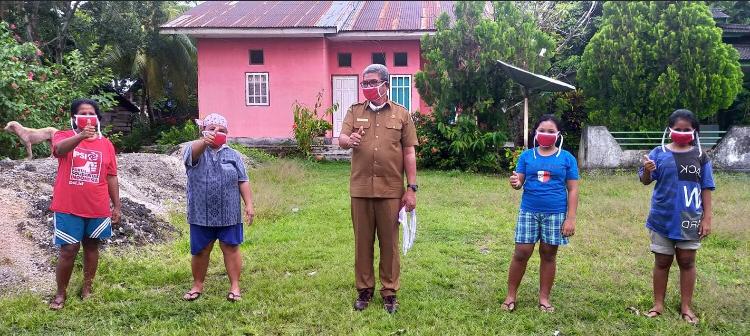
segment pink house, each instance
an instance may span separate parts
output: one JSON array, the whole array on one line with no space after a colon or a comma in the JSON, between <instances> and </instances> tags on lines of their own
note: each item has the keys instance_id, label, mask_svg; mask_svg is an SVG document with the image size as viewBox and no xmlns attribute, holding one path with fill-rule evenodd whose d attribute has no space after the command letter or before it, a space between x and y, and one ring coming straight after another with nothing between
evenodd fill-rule
<instances>
[{"instance_id":1,"label":"pink house","mask_svg":"<svg viewBox=\"0 0 750 336\"><path fill-rule=\"evenodd\" d=\"M292 104L296 101L312 106L321 91L325 108L337 102L339 109L330 119L334 126L333 137L338 137L344 115L353 103L364 100L358 86L362 70L371 63L385 64L391 72L391 99L404 105L412 112L429 110L414 85L414 74L421 69L420 38L435 31L434 23L441 12L453 13L453 1L300 1L216 2L206 1L161 27L162 34L185 34L196 38L198 51L198 97L200 116L218 111L228 117L233 137L273 140L292 138Z\"/></svg>"}]
</instances>

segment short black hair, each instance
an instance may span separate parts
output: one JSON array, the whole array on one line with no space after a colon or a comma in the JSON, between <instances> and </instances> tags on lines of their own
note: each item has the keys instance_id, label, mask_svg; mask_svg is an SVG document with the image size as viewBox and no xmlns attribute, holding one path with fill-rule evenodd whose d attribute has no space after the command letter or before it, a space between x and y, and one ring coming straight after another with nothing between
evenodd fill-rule
<instances>
[{"instance_id":1,"label":"short black hair","mask_svg":"<svg viewBox=\"0 0 750 336\"><path fill-rule=\"evenodd\" d=\"M92 106L94 109L98 119L101 120L102 118L100 108L98 104L95 100L89 99L76 99L71 103L70 112L71 118L72 118L77 114L79 109L81 105L87 104Z\"/></svg>"},{"instance_id":2,"label":"short black hair","mask_svg":"<svg viewBox=\"0 0 750 336\"><path fill-rule=\"evenodd\" d=\"M681 119L686 121L690 123L692 128L698 133L700 133L700 124L694 113L689 110L685 109L677 109L670 115L668 120L670 128L674 127L677 121Z\"/></svg>"},{"instance_id":3,"label":"short black hair","mask_svg":"<svg viewBox=\"0 0 750 336\"><path fill-rule=\"evenodd\" d=\"M531 131L531 135L528 146L530 148L534 147L534 139L536 135L536 131L541 123L546 121L550 121L554 123L559 132L562 132L562 123L559 118L551 114L544 114L538 119L534 125L533 129Z\"/></svg>"}]
</instances>

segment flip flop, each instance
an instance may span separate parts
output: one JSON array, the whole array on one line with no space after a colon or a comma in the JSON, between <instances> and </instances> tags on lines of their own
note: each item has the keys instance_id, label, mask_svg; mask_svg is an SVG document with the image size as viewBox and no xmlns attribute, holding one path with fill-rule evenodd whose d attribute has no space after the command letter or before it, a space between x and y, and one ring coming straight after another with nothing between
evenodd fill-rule
<instances>
[{"instance_id":1,"label":"flip flop","mask_svg":"<svg viewBox=\"0 0 750 336\"><path fill-rule=\"evenodd\" d=\"M697 325L699 321L697 317L696 316L685 313L682 313L681 318L682 316L682 319L690 324L695 325Z\"/></svg>"},{"instance_id":2,"label":"flip flop","mask_svg":"<svg viewBox=\"0 0 750 336\"><path fill-rule=\"evenodd\" d=\"M514 301L507 303L503 302L501 305L501 309L502 309L509 312L513 312L515 309L515 301Z\"/></svg>"},{"instance_id":3,"label":"flip flop","mask_svg":"<svg viewBox=\"0 0 750 336\"><path fill-rule=\"evenodd\" d=\"M229 292L227 296L227 300L231 302L236 302L241 301L241 295L230 292Z\"/></svg>"},{"instance_id":4,"label":"flip flop","mask_svg":"<svg viewBox=\"0 0 750 336\"><path fill-rule=\"evenodd\" d=\"M64 306L66 299L65 297L54 296L49 304L49 308L56 311L62 309Z\"/></svg>"},{"instance_id":5,"label":"flip flop","mask_svg":"<svg viewBox=\"0 0 750 336\"><path fill-rule=\"evenodd\" d=\"M540 310L544 312L551 313L555 311L554 307L552 306L548 306L540 303L539 306Z\"/></svg>"},{"instance_id":6,"label":"flip flop","mask_svg":"<svg viewBox=\"0 0 750 336\"><path fill-rule=\"evenodd\" d=\"M192 292L188 292L183 296L183 300L186 301L194 301L198 299L201 295L203 293L196 291L190 291Z\"/></svg>"},{"instance_id":7,"label":"flip flop","mask_svg":"<svg viewBox=\"0 0 750 336\"><path fill-rule=\"evenodd\" d=\"M646 316L648 318L654 318L659 317L662 313L658 311L654 310L650 310L643 316ZM653 314L655 315L650 315Z\"/></svg>"}]
</instances>

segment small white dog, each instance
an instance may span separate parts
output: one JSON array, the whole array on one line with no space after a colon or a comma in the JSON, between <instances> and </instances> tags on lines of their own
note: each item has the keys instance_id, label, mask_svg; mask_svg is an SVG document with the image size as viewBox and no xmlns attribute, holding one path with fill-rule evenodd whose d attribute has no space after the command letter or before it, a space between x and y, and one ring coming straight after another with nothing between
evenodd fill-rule
<instances>
[{"instance_id":1,"label":"small white dog","mask_svg":"<svg viewBox=\"0 0 750 336\"><path fill-rule=\"evenodd\" d=\"M32 145L44 142L45 141L50 141L50 148L53 135L59 130L53 127L48 127L40 129L34 129L23 127L19 122L13 121L7 123L4 129L7 132L13 133L17 135L25 146L27 154L27 159L30 160L33 158L32 149Z\"/></svg>"}]
</instances>

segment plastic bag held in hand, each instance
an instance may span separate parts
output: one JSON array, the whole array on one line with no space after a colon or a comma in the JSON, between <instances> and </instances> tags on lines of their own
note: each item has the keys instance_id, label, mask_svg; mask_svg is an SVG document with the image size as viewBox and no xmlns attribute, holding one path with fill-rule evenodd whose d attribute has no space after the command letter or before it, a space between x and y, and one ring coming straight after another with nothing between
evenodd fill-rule
<instances>
[{"instance_id":1,"label":"plastic bag held in hand","mask_svg":"<svg viewBox=\"0 0 750 336\"><path fill-rule=\"evenodd\" d=\"M402 207L399 213L399 222L403 228L403 239L402 246L403 254L406 255L408 251L413 245L414 241L416 237L417 229L417 222L416 211L412 210L408 215L404 208Z\"/></svg>"}]
</instances>

